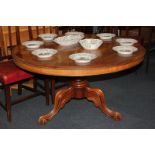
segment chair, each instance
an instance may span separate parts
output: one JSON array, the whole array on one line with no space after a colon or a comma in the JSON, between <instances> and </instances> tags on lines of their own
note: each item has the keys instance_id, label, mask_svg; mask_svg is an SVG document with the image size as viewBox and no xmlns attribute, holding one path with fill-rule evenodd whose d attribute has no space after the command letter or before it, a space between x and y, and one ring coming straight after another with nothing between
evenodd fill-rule
<instances>
[{"instance_id":1,"label":"chair","mask_svg":"<svg viewBox=\"0 0 155 155\"><path fill-rule=\"evenodd\" d=\"M54 27L48 26L49 27L41 26L19 26L21 27L17 26L13 27L14 26L6 26L4 27L3 28L3 57L4 59L7 55L7 59L9 55L10 58L10 55L14 46L18 45L22 42L28 40L36 39L40 33L50 33L55 32L53 33L58 33L58 27Z\"/></svg>"},{"instance_id":2,"label":"chair","mask_svg":"<svg viewBox=\"0 0 155 155\"><path fill-rule=\"evenodd\" d=\"M49 98L50 92L49 83L49 79L46 77L44 81L44 92L37 89L37 83L38 83L34 75L19 68L14 64L11 55L11 53L14 46L22 44L21 43L21 36L20 29L19 25L14 27L14 31L12 31L13 28L10 26L8 26L8 34L9 46L4 37L2 26L1 28L0 26L0 61L1 59L0 66L0 78L1 88L5 89L4 90L5 96L5 106L2 104L0 104L6 111L7 113L7 117L8 121L11 121L12 117L11 112L11 106L15 104L19 103L27 99L40 95L44 95L46 100L46 104L49 104ZM25 88L33 92L34 93L24 96L23 96L14 101L11 101L11 96L10 89L13 84L18 84L18 94L22 94L22 88ZM32 79L30 78L34 78L33 81L33 88L28 87L22 84L26 80ZM34 39L33 34L34 28L33 28L30 26L28 26L28 36L30 40L33 39ZM36 27L36 31L37 35L38 35L40 31L39 27ZM43 27L43 32L45 32L46 28L47 27ZM14 36L15 38L11 37L13 36L12 34L16 35ZM50 29L50 33L51 31L53 29ZM53 89L54 91L54 87L53 85ZM53 94L52 94L53 96L55 95Z\"/></svg>"},{"instance_id":3,"label":"chair","mask_svg":"<svg viewBox=\"0 0 155 155\"><path fill-rule=\"evenodd\" d=\"M118 26L104 26L103 28L103 32L106 33L115 33L118 37Z\"/></svg>"},{"instance_id":4,"label":"chair","mask_svg":"<svg viewBox=\"0 0 155 155\"><path fill-rule=\"evenodd\" d=\"M139 26L106 26L104 27L103 28L103 32L110 33L115 33L117 36L122 37L127 37L138 38L138 40L141 36L141 27Z\"/></svg>"},{"instance_id":5,"label":"chair","mask_svg":"<svg viewBox=\"0 0 155 155\"><path fill-rule=\"evenodd\" d=\"M144 45L144 38L142 36L142 27L140 26L119 26L118 29L119 29L120 37L134 38L134 39L138 40L138 42L142 45ZM139 73L138 72L138 70L142 64L142 63L137 66L132 69L135 70L135 74Z\"/></svg>"},{"instance_id":6,"label":"chair","mask_svg":"<svg viewBox=\"0 0 155 155\"><path fill-rule=\"evenodd\" d=\"M141 34L141 26L119 26L118 28L119 32L119 36L122 37L129 37L137 39L143 46L144 42L143 38Z\"/></svg>"},{"instance_id":7,"label":"chair","mask_svg":"<svg viewBox=\"0 0 155 155\"><path fill-rule=\"evenodd\" d=\"M143 45L144 45L144 41L142 36L141 33L141 27L139 26L105 26L103 30L104 32L109 33L115 33L118 37L127 38L133 38L137 40ZM133 68L134 71L135 69L136 71L135 73L137 74L137 70L139 68L141 64Z\"/></svg>"},{"instance_id":8,"label":"chair","mask_svg":"<svg viewBox=\"0 0 155 155\"><path fill-rule=\"evenodd\" d=\"M60 26L59 29L61 33L62 34L63 34L69 31L80 31L86 33L84 34L89 34L93 32L93 30L92 26Z\"/></svg>"}]
</instances>

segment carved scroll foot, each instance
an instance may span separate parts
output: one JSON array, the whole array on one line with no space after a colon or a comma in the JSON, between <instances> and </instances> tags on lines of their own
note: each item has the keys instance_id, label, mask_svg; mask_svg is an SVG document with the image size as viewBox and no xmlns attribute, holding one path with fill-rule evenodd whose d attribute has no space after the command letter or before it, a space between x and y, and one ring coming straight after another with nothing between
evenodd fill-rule
<instances>
[{"instance_id":1,"label":"carved scroll foot","mask_svg":"<svg viewBox=\"0 0 155 155\"><path fill-rule=\"evenodd\" d=\"M121 120L122 117L120 113L118 112L113 111L109 109L106 105L105 99L104 98L104 94L100 89L96 88L91 88L86 80L74 80L70 82L70 87L64 88L63 88L56 93L53 110L47 114L44 115L39 118L38 122L41 124L45 124L50 120L59 112L61 108L63 108L65 104L73 98L79 99L86 98L94 103L95 106L97 107L104 113L108 116L114 119L115 120Z\"/></svg>"},{"instance_id":2,"label":"carved scroll foot","mask_svg":"<svg viewBox=\"0 0 155 155\"><path fill-rule=\"evenodd\" d=\"M122 117L120 113L119 112L115 112L109 109L106 105L105 99L104 98L104 94L100 89L96 88L87 87L86 90L86 98L94 103L94 105L100 109L101 109L102 112L105 113L105 114L113 119L118 121L122 119Z\"/></svg>"},{"instance_id":3,"label":"carved scroll foot","mask_svg":"<svg viewBox=\"0 0 155 155\"><path fill-rule=\"evenodd\" d=\"M60 109L64 107L65 103L66 103L72 98L73 94L73 88L71 87L67 88L64 88L58 91L55 97L55 100L53 110L47 114L40 116L39 120L38 121L39 123L43 125L45 124L50 120L58 113Z\"/></svg>"}]
</instances>

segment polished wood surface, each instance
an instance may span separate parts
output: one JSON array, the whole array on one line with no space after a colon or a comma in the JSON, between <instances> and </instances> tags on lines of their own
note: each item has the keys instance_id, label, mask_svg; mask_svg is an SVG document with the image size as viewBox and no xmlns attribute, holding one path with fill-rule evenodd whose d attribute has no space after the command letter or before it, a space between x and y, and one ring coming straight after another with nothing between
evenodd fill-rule
<instances>
[{"instance_id":1,"label":"polished wood surface","mask_svg":"<svg viewBox=\"0 0 155 155\"><path fill-rule=\"evenodd\" d=\"M115 120L121 120L122 117L120 113L118 112L113 111L109 109L106 105L105 99L104 97L104 93L100 89L92 87L91 88L86 80L73 80L70 84L70 86L63 88L56 94L54 107L53 108L50 112L42 116L40 116L39 120L38 120L40 124L44 125L48 121L52 119L65 105L68 102L73 98L80 99L85 98L88 100L93 102L95 106L101 110L104 113L108 116Z\"/></svg>"},{"instance_id":2,"label":"polished wood surface","mask_svg":"<svg viewBox=\"0 0 155 155\"><path fill-rule=\"evenodd\" d=\"M42 74L59 76L63 76L74 77L69 86L60 89L56 94L54 100L54 104L53 108L50 112L39 117L38 123L45 124L55 116L65 105L68 102L73 98L79 99L86 98L94 103L94 105L100 109L104 113L115 120L121 120L122 117L120 113L113 111L107 107L104 97L104 93L98 88L90 87L87 81L82 79L84 78L82 77L89 76L99 75L103 74L112 73L128 69L137 65L142 62L144 58L145 52L144 48L139 44L134 45L139 49L132 56L128 57L123 57L119 55L114 51L113 52L112 47L118 45L114 40L111 42L106 42L97 50L89 51L82 48L79 44L72 46L68 47L64 47L60 46L53 42L51 43L46 43L41 47L51 48L55 48L59 52L52 57L46 60L42 60L31 54L31 51L22 46L18 46L14 49L13 54L14 62L20 67L26 70L37 73ZM77 65L74 61L69 59L69 55L75 53L79 53L82 52L87 52L96 53L98 57L87 65ZM95 36L90 36L93 37Z\"/></svg>"},{"instance_id":3,"label":"polished wood surface","mask_svg":"<svg viewBox=\"0 0 155 155\"><path fill-rule=\"evenodd\" d=\"M53 42L51 43L46 43L41 47L48 48L53 48L58 50L58 53L46 60L42 60L31 54L31 50L29 50L22 46L18 46L14 49L13 54L14 62L20 67L29 71L41 74L59 76L73 76L71 77L80 76L86 76L99 75L103 74L112 73L128 69L137 65L144 60L145 49L139 44L134 45L138 48L138 51L133 54L133 56L129 57L125 57L119 56L116 52L112 50L112 47L118 45L115 41L114 39L113 41L108 43L104 42L102 46L97 50L87 51L89 50L84 50L79 44L72 46L68 47L64 47L60 46ZM99 56L87 65L77 65L73 60L69 59L69 55L75 53L79 53L82 52L88 52L95 53Z\"/></svg>"}]
</instances>

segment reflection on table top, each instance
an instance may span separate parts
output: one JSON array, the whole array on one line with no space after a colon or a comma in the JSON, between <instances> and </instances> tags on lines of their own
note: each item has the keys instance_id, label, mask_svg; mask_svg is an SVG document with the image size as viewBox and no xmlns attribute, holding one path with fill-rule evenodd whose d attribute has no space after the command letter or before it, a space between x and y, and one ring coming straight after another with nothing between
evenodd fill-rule
<instances>
[{"instance_id":1,"label":"reflection on table top","mask_svg":"<svg viewBox=\"0 0 155 155\"><path fill-rule=\"evenodd\" d=\"M124 57L119 55L114 51L111 48L119 44L115 42L115 38L110 42L104 42L100 48L99 49L90 51L91 50L85 50L81 47L79 43L75 45L67 47L64 47L60 46L53 42L46 43L42 46L39 48L53 48L57 50L58 50L57 54L47 59L42 60L35 56L31 54L32 50L28 50L26 47L22 46L18 46L13 50L13 54L14 62L20 67L26 70L36 73L48 75L61 76L88 76L104 74L116 72L127 69L133 67L137 65L142 61L143 61L145 53L145 49L139 44L138 43L133 46L138 47L138 51L133 53L133 55L129 57ZM73 54L74 53L80 53L82 52L95 53L97 56L97 58L91 61L89 64L83 65L76 64L73 60L69 59L69 55Z\"/></svg>"}]
</instances>

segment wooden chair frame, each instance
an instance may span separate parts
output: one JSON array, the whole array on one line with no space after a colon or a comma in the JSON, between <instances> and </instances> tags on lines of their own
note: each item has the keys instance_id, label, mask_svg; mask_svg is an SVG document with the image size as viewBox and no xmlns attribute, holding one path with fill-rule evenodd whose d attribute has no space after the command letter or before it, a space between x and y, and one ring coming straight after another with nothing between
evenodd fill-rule
<instances>
[{"instance_id":1,"label":"wooden chair frame","mask_svg":"<svg viewBox=\"0 0 155 155\"><path fill-rule=\"evenodd\" d=\"M5 105L2 104L2 102L0 102L0 106L2 106L5 111L6 109L7 115L8 122L9 121L11 121L12 117L11 110L11 106L36 96L40 95L44 95L46 100L46 104L49 105L50 88L49 83L50 79L46 77L44 77L44 86L43 86L38 82L37 78L34 78L33 83L33 88L28 87L22 84L26 80L16 82L15 83L7 84L7 85L3 83L2 84L0 87L0 88L4 88L5 98ZM21 95L22 93L22 89L24 88L32 92L33 93L25 96L24 96L12 101L11 98L11 92L10 94L11 85L17 83L18 85L18 94ZM0 55L1 61L5 59L6 60L12 59L12 56L8 54L8 50L5 45L3 33L2 31L2 27L0 27L0 34L2 34L0 37L1 49ZM16 37L17 45L19 45L21 44L20 31L20 27L18 26L15 27L16 31ZM11 37L11 26L8 26L8 31L9 37L10 47L11 53L14 46L13 45ZM52 101L54 100L55 92L55 80L52 79ZM31 26L28 26L28 31L30 40L34 39L33 37L32 28ZM39 29L40 28L36 27L37 35L39 34ZM45 34L45 26L43 26L43 31ZM36 89L40 86L41 90ZM52 28L50 28L50 33L52 30ZM25 79L27 80L29 79Z\"/></svg>"}]
</instances>

